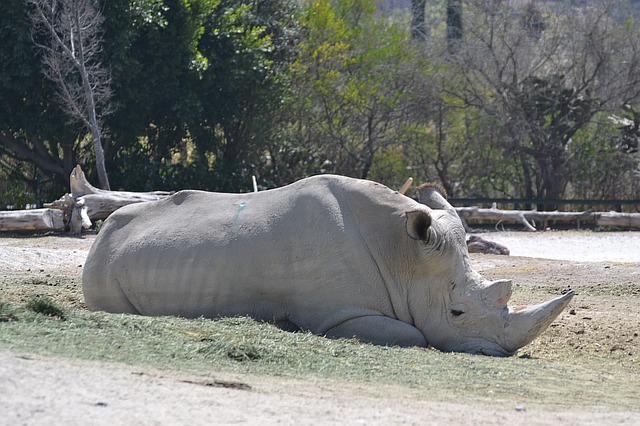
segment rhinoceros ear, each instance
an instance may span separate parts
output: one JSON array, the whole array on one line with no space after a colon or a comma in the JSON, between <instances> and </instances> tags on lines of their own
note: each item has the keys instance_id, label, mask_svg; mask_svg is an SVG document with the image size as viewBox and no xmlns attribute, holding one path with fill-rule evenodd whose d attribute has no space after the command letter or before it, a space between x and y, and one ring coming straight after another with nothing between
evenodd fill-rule
<instances>
[{"instance_id":1,"label":"rhinoceros ear","mask_svg":"<svg viewBox=\"0 0 640 426\"><path fill-rule=\"evenodd\" d=\"M413 239L427 241L429 237L429 228L431 225L431 215L427 211L421 210L406 211L406 226L408 235Z\"/></svg>"}]
</instances>

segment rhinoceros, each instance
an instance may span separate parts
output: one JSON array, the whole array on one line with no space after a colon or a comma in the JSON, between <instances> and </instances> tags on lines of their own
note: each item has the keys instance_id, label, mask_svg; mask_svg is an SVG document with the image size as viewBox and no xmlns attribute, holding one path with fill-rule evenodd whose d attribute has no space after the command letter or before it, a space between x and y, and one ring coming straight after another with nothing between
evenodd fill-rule
<instances>
[{"instance_id":1,"label":"rhinoceros","mask_svg":"<svg viewBox=\"0 0 640 426\"><path fill-rule=\"evenodd\" d=\"M571 292L542 304L518 309L506 306L511 294L511 280L486 281L472 269L465 240L465 231L453 207L437 191L421 190L420 203L376 182L332 175L318 175L275 189L255 193L235 194L185 190L159 201L130 205L117 210L104 223L90 251L83 272L83 292L88 309L119 313L215 318L247 315L257 320L271 322L286 330L302 330L333 338L354 338L377 345L430 346L442 350L508 357L540 335L570 302Z\"/></svg>"}]
</instances>

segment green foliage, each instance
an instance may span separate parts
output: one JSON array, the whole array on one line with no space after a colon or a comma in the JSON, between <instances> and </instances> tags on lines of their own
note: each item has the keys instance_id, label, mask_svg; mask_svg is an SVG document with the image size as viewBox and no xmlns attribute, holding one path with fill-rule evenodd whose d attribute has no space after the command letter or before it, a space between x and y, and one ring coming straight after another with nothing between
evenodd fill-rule
<instances>
[{"instance_id":1,"label":"green foliage","mask_svg":"<svg viewBox=\"0 0 640 426\"><path fill-rule=\"evenodd\" d=\"M284 0L252 2L221 1L205 23L203 35L199 47L208 64L197 87L202 100L204 114L201 123L191 129L202 164L206 159L213 158L211 169L217 189L231 191L247 188L248 179L260 165L267 142L267 137L271 132L273 114L281 107L287 80L287 64L294 50L297 34L296 7L294 2Z\"/></svg>"},{"instance_id":2,"label":"green foliage","mask_svg":"<svg viewBox=\"0 0 640 426\"><path fill-rule=\"evenodd\" d=\"M68 187L68 177L72 166L65 168L70 164L75 164L78 147L76 129L68 125L66 117L57 105L54 89L41 73L41 62L38 50L34 46L25 0L7 0L0 3L0 158L4 160L0 162L0 167L6 170L17 171L12 165L16 162L25 161L39 168L38 175L45 180L53 180ZM30 181L29 176L21 176L20 179Z\"/></svg>"},{"instance_id":3,"label":"green foliage","mask_svg":"<svg viewBox=\"0 0 640 426\"><path fill-rule=\"evenodd\" d=\"M577 43L586 21L555 15L541 5L507 8L504 2L490 10L478 2L430 2L427 6L426 41L411 40L409 16L384 14L375 0L272 0L110 0L101 2L105 29L103 49L112 80L114 113L107 118L105 148L112 189L146 190L194 188L225 191L246 191L251 189L251 175L256 175L261 189L280 186L309 175L329 172L374 179L396 188L410 175L417 181L439 181L454 196L556 197L583 194L627 197L638 193L637 160L632 152L621 153L611 141L620 139L610 123L602 127L603 118L593 118L600 111L615 111L624 101L634 104L633 73L618 72L614 65L631 61L640 55L628 56L639 30L632 18L617 24L605 17L593 24L592 40L573 61L570 45L555 46L561 41ZM51 202L67 190L70 169L79 162L94 182L93 154L81 131L69 125L54 99L54 90L42 75L39 54L33 43L24 0L8 0L0 3L0 166L6 174L0 204L22 205L38 199ZM457 38L455 55L447 54L447 4L462 4L461 37Z\"/></svg>"},{"instance_id":4,"label":"green foliage","mask_svg":"<svg viewBox=\"0 0 640 426\"><path fill-rule=\"evenodd\" d=\"M634 172L640 163L639 159L621 150L619 145L620 135L617 125L608 118L608 114L599 114L595 120L575 135L569 147L570 154L572 159L572 193L576 198L613 199L640 199L640 182Z\"/></svg>"},{"instance_id":5,"label":"green foliage","mask_svg":"<svg viewBox=\"0 0 640 426\"><path fill-rule=\"evenodd\" d=\"M248 178L259 167L269 128L272 124L272 114L280 107L287 60L295 52L293 47L297 34L294 1L258 1L166 0L158 10L161 18L150 21L133 16L129 18L135 26L113 28L115 43L110 47L112 55L124 58L116 78L122 105L111 118L110 128L114 138L124 140L117 152L112 152L114 172L110 177L118 186L130 189L135 187L177 189L186 187L232 191L246 188ZM117 15L120 10L115 4L110 11ZM127 51L122 52L122 39L126 41Z\"/></svg>"},{"instance_id":6,"label":"green foliage","mask_svg":"<svg viewBox=\"0 0 640 426\"><path fill-rule=\"evenodd\" d=\"M14 181L9 181L4 184L3 190L0 194L0 210L5 210L9 205L13 209L17 210L26 208L27 205L35 205L37 201L36 196L33 192L25 188L24 182Z\"/></svg>"},{"instance_id":7,"label":"green foliage","mask_svg":"<svg viewBox=\"0 0 640 426\"><path fill-rule=\"evenodd\" d=\"M303 23L308 36L300 45L300 54L293 66L293 92L296 109L304 112L304 116L298 114L293 118L300 121L301 139L305 137L327 159L325 171L367 178L375 170L377 158L391 158L408 137L414 105L429 93L424 84L428 66L420 52L410 46L410 35L406 28L393 20L377 19L375 4L371 1L345 1L318 1L311 4L305 12ZM379 176L387 174L381 170Z\"/></svg>"}]
</instances>

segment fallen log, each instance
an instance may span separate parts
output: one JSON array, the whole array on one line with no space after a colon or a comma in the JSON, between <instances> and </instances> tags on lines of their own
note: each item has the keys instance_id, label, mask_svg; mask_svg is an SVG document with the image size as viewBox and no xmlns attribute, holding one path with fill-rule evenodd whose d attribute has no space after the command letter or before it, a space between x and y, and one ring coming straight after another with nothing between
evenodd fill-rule
<instances>
[{"instance_id":1,"label":"fallen log","mask_svg":"<svg viewBox=\"0 0 640 426\"><path fill-rule=\"evenodd\" d=\"M476 207L465 207L455 208L467 232L470 230L468 223L472 221L480 222L485 221L517 223L521 223L528 231L536 231L536 229L527 219L524 211L516 211L500 210L494 207L487 209L483 209Z\"/></svg>"},{"instance_id":2,"label":"fallen log","mask_svg":"<svg viewBox=\"0 0 640 426\"><path fill-rule=\"evenodd\" d=\"M485 209L474 207L457 207L456 210L461 219L466 230L470 230L469 223L478 224L492 222L497 226L501 223L520 223L529 231L537 231L536 224L541 222L541 229L547 229L550 222L551 223L576 224L578 230L582 224L588 224L600 227L616 227L630 229L636 228L640 229L640 213L594 212L589 210L581 212L560 212L556 211L546 212L535 211L503 210L497 209L495 203L491 208Z\"/></svg>"},{"instance_id":3,"label":"fallen log","mask_svg":"<svg viewBox=\"0 0 640 426\"><path fill-rule=\"evenodd\" d=\"M38 209L11 211L6 211L0 212L0 232L31 231L46 231L50 230L61 231L65 230L64 216L64 212L60 210L47 208Z\"/></svg>"},{"instance_id":4,"label":"fallen log","mask_svg":"<svg viewBox=\"0 0 640 426\"><path fill-rule=\"evenodd\" d=\"M88 195L104 196L113 200L117 199L126 200L131 200L133 203L147 201L154 201L163 198L172 194L172 192L163 191L143 192L115 191L105 190L97 188L91 185L87 180L84 173L78 164L72 171L70 175L70 184L71 196L75 199L79 199Z\"/></svg>"},{"instance_id":5,"label":"fallen log","mask_svg":"<svg viewBox=\"0 0 640 426\"><path fill-rule=\"evenodd\" d=\"M636 213L600 212L602 213L594 213L595 226L606 227L613 227L636 228L640 229L640 214Z\"/></svg>"},{"instance_id":6,"label":"fallen log","mask_svg":"<svg viewBox=\"0 0 640 426\"><path fill-rule=\"evenodd\" d=\"M70 185L71 193L49 204L44 206L65 211L65 222L70 233L75 234L80 233L82 228L89 228L94 220L100 220L105 219L116 210L126 205L131 204L150 201L156 201L171 195L171 192L160 191L146 192L113 191L103 190L92 186L87 180L79 165L74 168L70 176Z\"/></svg>"},{"instance_id":7,"label":"fallen log","mask_svg":"<svg viewBox=\"0 0 640 426\"><path fill-rule=\"evenodd\" d=\"M85 175L80 166L76 166L70 176L70 192L54 202L45 204L45 208L41 209L0 212L0 231L22 232L27 231L67 231L73 234L79 234L83 228L87 229L92 225L92 221L104 219L116 210L129 204L158 200L170 196L171 192L158 191L150 192L108 191L93 187L86 179Z\"/></svg>"}]
</instances>

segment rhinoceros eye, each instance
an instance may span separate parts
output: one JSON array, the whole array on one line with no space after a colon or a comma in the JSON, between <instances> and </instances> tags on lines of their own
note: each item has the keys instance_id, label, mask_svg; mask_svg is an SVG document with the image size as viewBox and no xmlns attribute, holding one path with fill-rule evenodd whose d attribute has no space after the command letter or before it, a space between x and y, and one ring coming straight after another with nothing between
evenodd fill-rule
<instances>
[{"instance_id":1,"label":"rhinoceros eye","mask_svg":"<svg viewBox=\"0 0 640 426\"><path fill-rule=\"evenodd\" d=\"M450 312L454 317L458 317L464 314L464 312L460 310L450 310Z\"/></svg>"}]
</instances>

